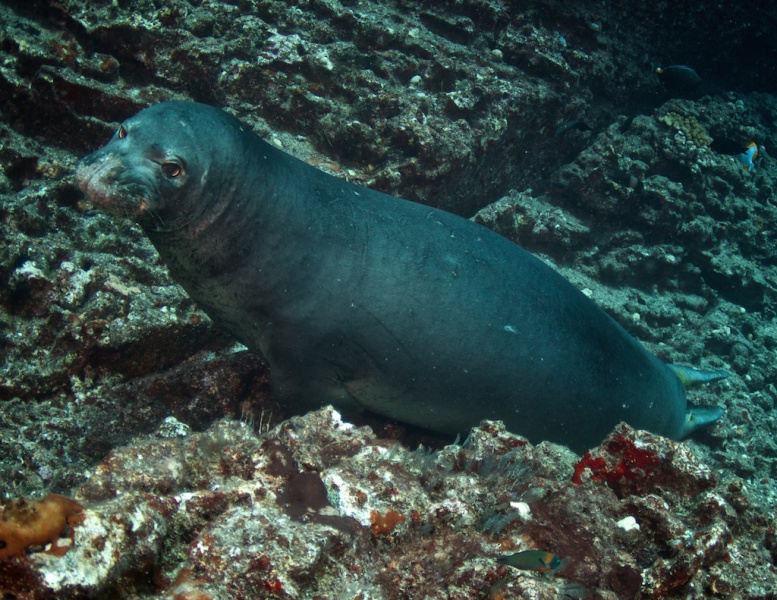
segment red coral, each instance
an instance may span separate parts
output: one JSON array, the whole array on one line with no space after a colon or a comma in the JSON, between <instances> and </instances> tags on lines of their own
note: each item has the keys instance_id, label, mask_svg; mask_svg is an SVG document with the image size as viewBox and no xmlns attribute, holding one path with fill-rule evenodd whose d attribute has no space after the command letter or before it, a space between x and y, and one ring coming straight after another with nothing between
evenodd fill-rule
<instances>
[{"instance_id":1,"label":"red coral","mask_svg":"<svg viewBox=\"0 0 777 600\"><path fill-rule=\"evenodd\" d=\"M628 477L634 477L632 469L637 467L648 475L660 463L660 459L654 450L641 449L636 446L633 441L626 438L622 435L618 435L616 439L611 441L608 445L607 449L612 454L620 454L622 458L617 468L623 468L623 474Z\"/></svg>"},{"instance_id":2,"label":"red coral","mask_svg":"<svg viewBox=\"0 0 777 600\"><path fill-rule=\"evenodd\" d=\"M280 591L284 588L280 580L276 577L272 582L268 579L264 580L264 585L267 590L271 592L275 592Z\"/></svg>"},{"instance_id":3,"label":"red coral","mask_svg":"<svg viewBox=\"0 0 777 600\"><path fill-rule=\"evenodd\" d=\"M572 478L573 484L582 484L581 476L587 466L591 472L590 480L607 482L610 487L622 478L631 479L638 475L647 476L651 475L661 460L653 450L641 449L636 446L633 441L628 439L622 435L618 435L615 439L610 441L606 446L607 452L616 457L617 461L613 467L609 467L604 457L592 458L590 452L586 452L582 460L575 465Z\"/></svg>"},{"instance_id":4,"label":"red coral","mask_svg":"<svg viewBox=\"0 0 777 600\"><path fill-rule=\"evenodd\" d=\"M597 457L596 459L592 459L590 451L588 451L578 463L574 467L572 479L573 483L579 485L583 483L581 477L582 474L585 470L587 466L592 471L591 480L602 480L607 470L605 460L601 457Z\"/></svg>"}]
</instances>

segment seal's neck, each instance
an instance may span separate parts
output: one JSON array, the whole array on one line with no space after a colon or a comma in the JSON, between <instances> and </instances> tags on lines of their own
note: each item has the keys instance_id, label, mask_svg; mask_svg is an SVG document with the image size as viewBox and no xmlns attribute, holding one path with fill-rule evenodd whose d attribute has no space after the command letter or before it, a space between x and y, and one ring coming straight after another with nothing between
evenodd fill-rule
<instances>
[{"instance_id":1,"label":"seal's neck","mask_svg":"<svg viewBox=\"0 0 777 600\"><path fill-rule=\"evenodd\" d=\"M239 140L242 145L240 153L246 160L211 166L207 179L196 200L203 208L196 219L174 232L146 230L147 234L167 265L173 278L183 286L195 301L210 313L225 307L232 312L250 305L257 314L278 305L278 297L291 291L298 276L310 268L316 253L307 251L315 229L321 228L321 218L316 209L320 177L327 177L308 165L270 146L252 133L247 133ZM214 301L214 290L226 290L222 297Z\"/></svg>"}]
</instances>

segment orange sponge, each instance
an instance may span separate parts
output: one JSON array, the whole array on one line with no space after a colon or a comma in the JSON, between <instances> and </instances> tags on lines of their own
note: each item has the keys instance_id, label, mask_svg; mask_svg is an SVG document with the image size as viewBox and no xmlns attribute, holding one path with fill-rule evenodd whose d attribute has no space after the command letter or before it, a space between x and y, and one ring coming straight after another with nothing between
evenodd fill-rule
<instances>
[{"instance_id":1,"label":"orange sponge","mask_svg":"<svg viewBox=\"0 0 777 600\"><path fill-rule=\"evenodd\" d=\"M43 546L50 543L51 547L47 552L60 557L68 550L69 546L58 546L58 541L67 528L84 521L83 507L76 501L57 494L51 494L39 501L26 500L22 498L6 502L0 509L0 560L16 556L24 556L27 548L31 546Z\"/></svg>"},{"instance_id":2,"label":"orange sponge","mask_svg":"<svg viewBox=\"0 0 777 600\"><path fill-rule=\"evenodd\" d=\"M375 510L371 511L371 532L376 536L380 534L387 535L391 533L397 524L401 524L406 520L405 516L396 511L389 509L384 516Z\"/></svg>"}]
</instances>

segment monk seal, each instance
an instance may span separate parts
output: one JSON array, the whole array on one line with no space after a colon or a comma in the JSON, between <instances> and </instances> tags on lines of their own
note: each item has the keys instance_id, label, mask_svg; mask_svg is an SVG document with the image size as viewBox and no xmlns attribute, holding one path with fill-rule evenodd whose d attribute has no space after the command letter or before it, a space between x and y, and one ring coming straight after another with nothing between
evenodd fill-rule
<instances>
[{"instance_id":1,"label":"monk seal","mask_svg":"<svg viewBox=\"0 0 777 600\"><path fill-rule=\"evenodd\" d=\"M349 414L362 410L443 433L465 432L483 419L502 420L510 430L534 442L550 439L580 452L599 443L619 421L676 439L722 415L719 407L688 407L681 378L710 379L725 375L721 372L700 373L663 364L575 287L533 255L499 235L459 216L373 191L330 176L264 142L245 125L222 110L198 103L174 101L151 106L123 123L106 146L83 159L76 172L78 184L98 208L138 220L176 280L217 324L269 361L274 392L280 402L299 412L330 403Z\"/></svg>"}]
</instances>

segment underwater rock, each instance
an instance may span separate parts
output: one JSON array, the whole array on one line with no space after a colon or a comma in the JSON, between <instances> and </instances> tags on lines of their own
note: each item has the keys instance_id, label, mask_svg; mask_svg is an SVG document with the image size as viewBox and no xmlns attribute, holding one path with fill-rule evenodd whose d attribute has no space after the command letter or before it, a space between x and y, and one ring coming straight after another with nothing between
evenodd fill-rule
<instances>
[{"instance_id":1,"label":"underwater rock","mask_svg":"<svg viewBox=\"0 0 777 600\"><path fill-rule=\"evenodd\" d=\"M74 496L83 508L82 521L70 531L72 542L63 556L34 552L0 561L0 590L21 597L49 598L128 597L144 593L151 597L265 597L268 591L287 598L348 597L362 593L376 599L495 596L552 598L565 594L626 598L673 598L682 589L714 594L714 590L737 589L751 597L777 581L760 555L762 542L774 528L773 516L753 509L740 479L728 475L719 479L684 445L621 425L582 460L563 447L545 443L535 446L503 429L500 423L484 422L466 441L434 450L420 447L414 451L375 437L371 429L344 422L333 409L327 408L285 421L260 436L243 422L221 420L201 434L168 424L157 433L112 451ZM564 559L565 568L550 578L522 575L499 564L498 557L527 550L547 550ZM145 589L152 576L157 590L150 596Z\"/></svg>"}]
</instances>

